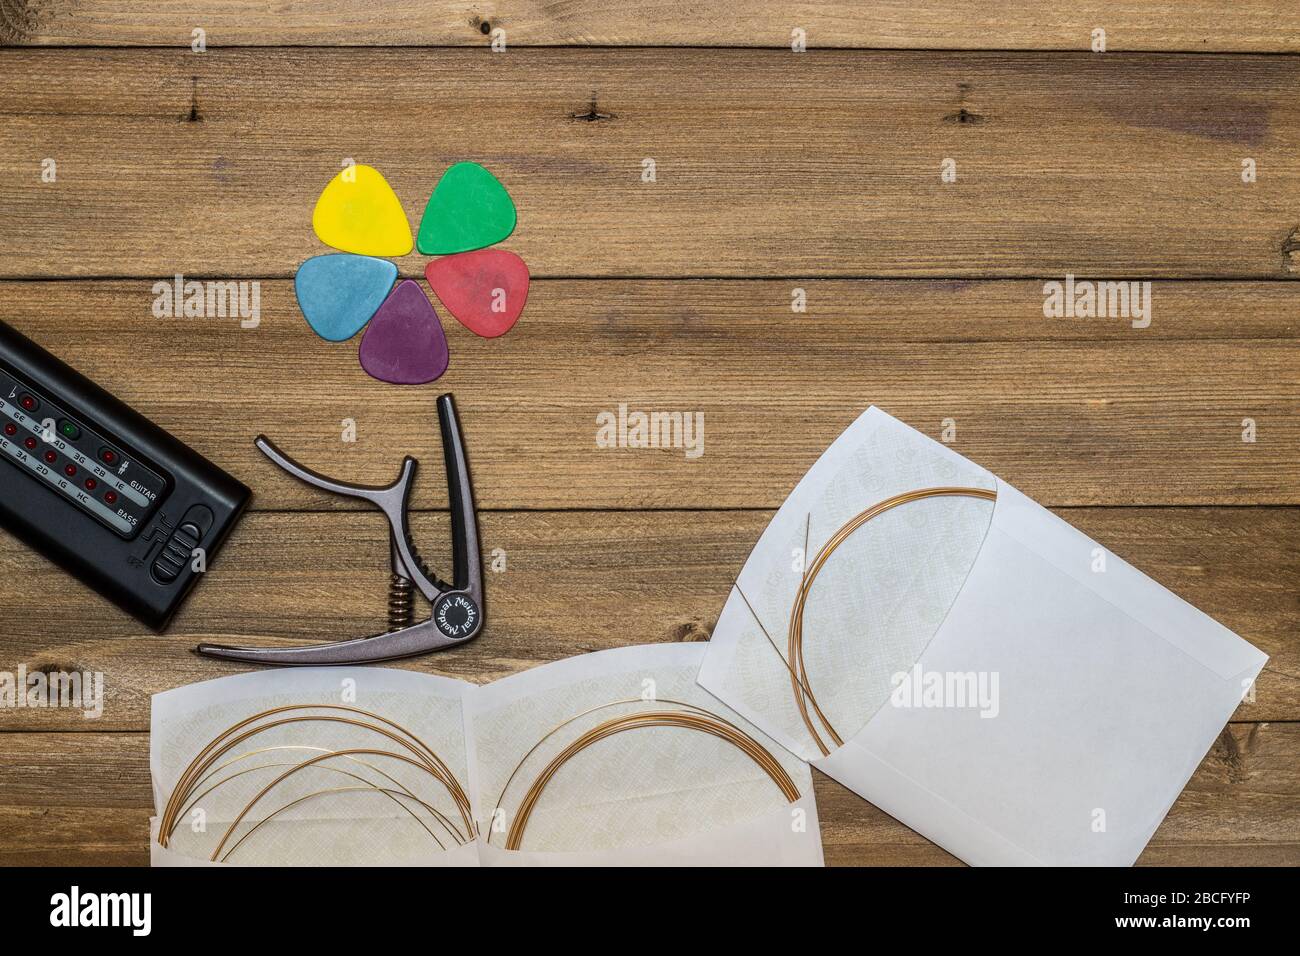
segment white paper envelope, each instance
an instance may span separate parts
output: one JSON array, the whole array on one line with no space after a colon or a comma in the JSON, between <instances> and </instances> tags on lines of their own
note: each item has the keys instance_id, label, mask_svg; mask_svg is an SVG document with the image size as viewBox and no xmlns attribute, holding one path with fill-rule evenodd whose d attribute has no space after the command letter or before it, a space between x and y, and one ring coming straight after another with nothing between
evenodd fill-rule
<instances>
[{"instance_id":1,"label":"white paper envelope","mask_svg":"<svg viewBox=\"0 0 1300 956\"><path fill-rule=\"evenodd\" d=\"M1266 662L1264 654L982 468L872 407L847 429L807 473L766 529L744 567L716 627L699 678L701 684L778 741L920 833L971 864L1129 865L1135 860ZM860 513L905 492L938 488L974 489L899 504L835 538ZM792 655L791 626L801 593L805 596L798 643L804 666Z\"/></svg>"},{"instance_id":2,"label":"white paper envelope","mask_svg":"<svg viewBox=\"0 0 1300 956\"><path fill-rule=\"evenodd\" d=\"M267 670L218 679L155 695L152 708L151 763L156 815L151 821L151 859L154 866L288 865L821 865L823 857L810 769L701 689L695 681L705 648L697 643L627 648L572 658L481 687L412 671L362 667ZM557 765L530 810L518 850L505 845L525 794L538 773L575 739L611 720L610 732ZM167 847L158 842L166 817Z\"/></svg>"},{"instance_id":3,"label":"white paper envelope","mask_svg":"<svg viewBox=\"0 0 1300 956\"><path fill-rule=\"evenodd\" d=\"M565 865L822 865L822 848L809 768L702 690L695 681L705 648L699 644L658 644L591 653L552 663L485 685L468 699L467 724L473 741L470 775L483 865L508 866ZM529 794L540 779L546 781L528 810ZM753 755L772 761L766 771Z\"/></svg>"},{"instance_id":4,"label":"white paper envelope","mask_svg":"<svg viewBox=\"0 0 1300 956\"><path fill-rule=\"evenodd\" d=\"M478 857L467 793L468 761L462 702L474 685L436 676L385 668L346 667L262 670L199 683L155 695L152 700L150 757L156 815L151 821L151 861L153 866L298 865L476 866ZM168 847L159 845L160 819L183 774L198 765L168 828ZM454 787L448 787L424 767L420 747L441 762ZM455 802L455 787L462 793L464 814Z\"/></svg>"}]
</instances>

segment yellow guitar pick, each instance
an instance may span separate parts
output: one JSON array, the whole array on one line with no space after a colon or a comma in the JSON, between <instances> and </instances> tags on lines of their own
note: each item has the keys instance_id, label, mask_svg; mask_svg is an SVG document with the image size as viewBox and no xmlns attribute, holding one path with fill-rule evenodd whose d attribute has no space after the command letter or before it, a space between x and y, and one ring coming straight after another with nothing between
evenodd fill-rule
<instances>
[{"instance_id":1,"label":"yellow guitar pick","mask_svg":"<svg viewBox=\"0 0 1300 956\"><path fill-rule=\"evenodd\" d=\"M312 219L313 230L321 241L341 251L368 256L402 256L412 251L413 245L411 229L397 196L381 173L368 165L353 165L343 170L328 183L317 200Z\"/></svg>"}]
</instances>

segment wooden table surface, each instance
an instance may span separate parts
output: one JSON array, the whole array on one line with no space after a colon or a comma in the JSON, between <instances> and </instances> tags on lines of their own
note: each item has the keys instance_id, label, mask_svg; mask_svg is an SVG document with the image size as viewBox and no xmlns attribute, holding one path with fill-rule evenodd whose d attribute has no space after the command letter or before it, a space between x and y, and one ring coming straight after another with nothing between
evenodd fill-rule
<instances>
[{"instance_id":1,"label":"wooden table surface","mask_svg":"<svg viewBox=\"0 0 1300 956\"><path fill-rule=\"evenodd\" d=\"M2 317L237 475L255 490L254 506L166 636L153 635L5 535L0 540L0 669L92 670L108 675L104 715L93 721L67 710L0 710L0 863L147 863L149 695L242 669L193 657L196 640L299 642L372 633L382 622L388 553L382 519L305 489L260 460L250 439L263 430L321 469L366 482L389 479L402 452L429 462L415 499L417 536L443 566L447 524L433 396L455 392L472 458L485 550L504 549L508 570L489 575L490 625L472 646L398 665L480 682L583 651L647 642L707 639L737 569L792 484L860 410L873 402L931 436L955 419L955 449L988 467L1268 653L1269 664L1140 858L1147 864L1300 864L1300 282L1300 6L1283 1L837 0L821 3L459 2L227 2L200 12L177 0L0 0L0 298ZM315 195L349 158L381 169L415 222L440 170L459 159L483 162L504 180L519 207L519 229L504 245L525 257L535 277L525 315L510 336L486 342L447 320L452 367L438 384L404 390L367 379L350 344L318 341L297 312L291 278L302 259L325 251L309 227ZM825 855L834 864L954 864L952 856L818 774ZM152 284L173 277L260 280L262 324L244 330L235 319L154 319ZM704 412L706 453L596 448L595 416L618 407ZM1151 281L1152 321L1043 318L1044 282L1065 277ZM426 257L399 259L403 275L419 278ZM808 52L790 50L794 29L806 30ZM340 441L343 420L356 420L357 442ZM791 312L794 289L806 290L807 312ZM1106 53L1090 51L1096 27L1106 30ZM956 161L957 182L940 181L944 160ZM57 161L56 182L42 181L42 160Z\"/></svg>"}]
</instances>

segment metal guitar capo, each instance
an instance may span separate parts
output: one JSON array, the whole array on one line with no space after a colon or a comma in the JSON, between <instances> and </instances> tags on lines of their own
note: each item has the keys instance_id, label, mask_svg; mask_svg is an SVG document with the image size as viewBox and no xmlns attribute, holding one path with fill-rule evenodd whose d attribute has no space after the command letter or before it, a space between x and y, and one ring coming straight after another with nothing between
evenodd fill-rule
<instances>
[{"instance_id":1,"label":"metal guitar capo","mask_svg":"<svg viewBox=\"0 0 1300 956\"><path fill-rule=\"evenodd\" d=\"M417 459L405 456L398 479L384 487L356 485L331 479L293 461L264 436L257 437L255 446L280 467L307 484L341 495L359 498L375 505L384 513L390 526L392 573L389 602L389 631L369 637L323 644L282 648L237 647L203 643L196 652L210 657L257 663L289 665L339 665L382 661L446 649L468 642L481 632L485 614L478 529L463 441L452 395L445 394L436 399L448 486L453 547L453 578L450 585L436 577L423 562L410 534L407 510ZM411 625L413 586L432 606L431 616L425 622Z\"/></svg>"}]
</instances>

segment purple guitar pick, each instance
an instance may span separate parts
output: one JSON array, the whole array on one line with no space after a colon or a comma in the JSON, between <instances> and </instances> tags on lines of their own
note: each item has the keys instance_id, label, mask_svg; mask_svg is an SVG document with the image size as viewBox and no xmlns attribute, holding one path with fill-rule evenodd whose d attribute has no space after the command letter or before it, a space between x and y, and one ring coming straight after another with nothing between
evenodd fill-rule
<instances>
[{"instance_id":1,"label":"purple guitar pick","mask_svg":"<svg viewBox=\"0 0 1300 956\"><path fill-rule=\"evenodd\" d=\"M436 312L418 283L412 280L401 281L375 313L362 338L359 351L360 364L367 373L378 380L394 384L423 384L434 381L446 371L449 361L448 345Z\"/></svg>"}]
</instances>

